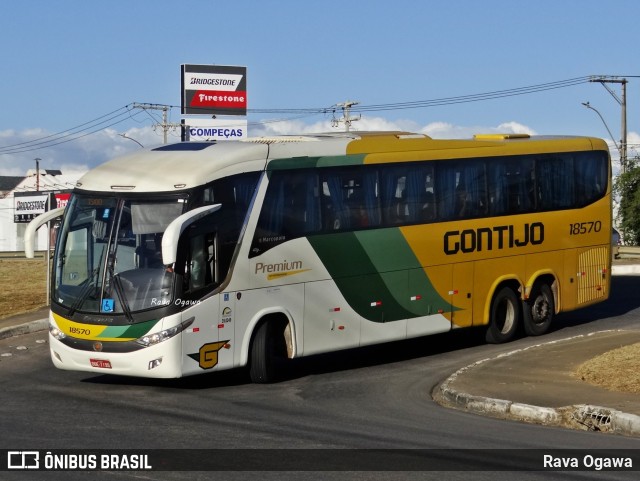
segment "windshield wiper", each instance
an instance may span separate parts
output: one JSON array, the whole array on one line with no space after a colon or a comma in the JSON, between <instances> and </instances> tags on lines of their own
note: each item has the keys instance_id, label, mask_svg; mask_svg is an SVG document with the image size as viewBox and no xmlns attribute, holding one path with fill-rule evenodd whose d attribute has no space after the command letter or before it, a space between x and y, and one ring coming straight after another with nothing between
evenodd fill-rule
<instances>
[{"instance_id":1,"label":"windshield wiper","mask_svg":"<svg viewBox=\"0 0 640 481\"><path fill-rule=\"evenodd\" d=\"M72 316L81 307L84 302L89 296L91 289L94 284L94 280L99 273L102 265L102 261L104 254L104 249L100 255L98 266L91 273L87 280L87 284L82 290L78 298L74 302L71 306L67 315ZM95 286L97 289L97 284Z\"/></svg>"},{"instance_id":2,"label":"windshield wiper","mask_svg":"<svg viewBox=\"0 0 640 481\"><path fill-rule=\"evenodd\" d=\"M68 316L72 316L82 305L91 293L93 288L98 286L95 283L95 276L100 272L100 267L98 267L93 270L91 274L87 280L87 284L83 288L78 297L73 303L69 309Z\"/></svg>"},{"instance_id":3,"label":"windshield wiper","mask_svg":"<svg viewBox=\"0 0 640 481\"><path fill-rule=\"evenodd\" d=\"M112 279L115 289L117 295L121 305L124 313L129 323L134 323L134 320L131 314L130 307L129 309L127 298L126 298L120 277L116 274L112 274Z\"/></svg>"}]
</instances>

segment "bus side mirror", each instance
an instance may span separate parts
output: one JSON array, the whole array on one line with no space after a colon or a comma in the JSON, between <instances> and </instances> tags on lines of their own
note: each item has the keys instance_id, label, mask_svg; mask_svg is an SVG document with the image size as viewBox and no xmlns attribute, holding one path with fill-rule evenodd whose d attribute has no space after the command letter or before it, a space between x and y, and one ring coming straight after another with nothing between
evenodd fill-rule
<instances>
[{"instance_id":1,"label":"bus side mirror","mask_svg":"<svg viewBox=\"0 0 640 481\"><path fill-rule=\"evenodd\" d=\"M171 222L164 232L162 240L162 261L165 266L174 264L176 262L178 241L181 235L188 226L207 215L217 211L221 208L222 204L216 204L197 208L181 215Z\"/></svg>"},{"instance_id":2,"label":"bus side mirror","mask_svg":"<svg viewBox=\"0 0 640 481\"><path fill-rule=\"evenodd\" d=\"M26 258L34 258L35 244L35 235L37 230L44 224L54 219L63 215L65 207L61 207L49 211L42 214L33 219L28 225L25 231L24 238L24 242L25 246L24 250Z\"/></svg>"}]
</instances>

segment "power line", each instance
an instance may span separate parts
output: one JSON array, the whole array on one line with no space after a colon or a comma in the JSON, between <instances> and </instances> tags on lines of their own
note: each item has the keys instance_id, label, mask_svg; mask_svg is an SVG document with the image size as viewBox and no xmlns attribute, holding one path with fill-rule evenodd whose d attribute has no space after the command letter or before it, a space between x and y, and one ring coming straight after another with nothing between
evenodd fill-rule
<instances>
[{"instance_id":1,"label":"power line","mask_svg":"<svg viewBox=\"0 0 640 481\"><path fill-rule=\"evenodd\" d=\"M583 76L569 79L521 87L474 94L415 101L382 104L362 105L351 110L356 111L374 111L397 110L457 104L458 103L482 101L541 92L557 89L570 87L590 82L594 78L603 76ZM327 107L285 108L248 108L247 113L264 114L305 114L309 115L335 113L336 109L343 107L341 103ZM172 109L177 109L181 106L169 105L163 105Z\"/></svg>"},{"instance_id":2,"label":"power line","mask_svg":"<svg viewBox=\"0 0 640 481\"><path fill-rule=\"evenodd\" d=\"M482 101L541 92L550 90L570 87L589 82L592 76L583 76L570 79L528 86L482 93L459 96L404 102L400 102L381 104L364 105L351 109L357 112L397 110L433 107L436 106L444 106L462 103ZM298 109L248 109L248 112L255 113L301 113L305 112L326 113L335 113L335 109L343 106L339 104L331 107L308 108Z\"/></svg>"},{"instance_id":3,"label":"power line","mask_svg":"<svg viewBox=\"0 0 640 481\"><path fill-rule=\"evenodd\" d=\"M570 87L589 82L590 76L586 76L576 78L553 82L522 87L488 92L468 95L440 98L427 100L385 104L371 105L353 108L358 112L369 111L400 110L406 109L423 108L489 100L514 96L531 94L550 90Z\"/></svg>"},{"instance_id":4,"label":"power line","mask_svg":"<svg viewBox=\"0 0 640 481\"><path fill-rule=\"evenodd\" d=\"M131 118L129 105L128 105L97 118L66 130L29 141L22 142L6 146L0 147L0 155L23 153L51 147L76 140L98 132L123 122Z\"/></svg>"},{"instance_id":5,"label":"power line","mask_svg":"<svg viewBox=\"0 0 640 481\"><path fill-rule=\"evenodd\" d=\"M164 114L162 125L166 132L166 128L170 126L166 119L166 112L170 109L179 108L181 106L132 103L72 128L36 139L0 147L0 155L23 153L51 147L76 140L98 132L123 122L129 119L133 119L142 112L149 114L148 110L151 106L158 107ZM508 89L466 95L405 102L365 105L354 104L350 105L351 112L361 113L367 112L415 109L491 100L515 96L532 94L551 90L571 87L592 81L596 78L605 78L605 76L584 76L564 80ZM270 123L281 122L322 114L335 114L337 108L343 108L343 103L327 107L297 108L247 109L247 113L262 114L291 114L295 117L289 118L251 122L251 125L262 125ZM134 109L139 110L132 115Z\"/></svg>"},{"instance_id":6,"label":"power line","mask_svg":"<svg viewBox=\"0 0 640 481\"><path fill-rule=\"evenodd\" d=\"M56 137L60 136L64 136L64 134L70 134L76 131L81 131L85 129L79 130L81 127L90 126L99 120L112 115L124 109L128 108L128 106L125 106L103 115L97 118L66 130L43 137L32 141L28 141L15 144L9 146L1 147L0 150L3 150L8 148L20 146L33 143L38 141Z\"/></svg>"}]
</instances>

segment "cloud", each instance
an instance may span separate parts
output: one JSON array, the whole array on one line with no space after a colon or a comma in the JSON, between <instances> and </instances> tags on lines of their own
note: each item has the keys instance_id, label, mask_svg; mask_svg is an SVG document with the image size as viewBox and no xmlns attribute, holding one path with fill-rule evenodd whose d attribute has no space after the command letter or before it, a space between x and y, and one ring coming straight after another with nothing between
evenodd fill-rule
<instances>
[{"instance_id":1,"label":"cloud","mask_svg":"<svg viewBox=\"0 0 640 481\"><path fill-rule=\"evenodd\" d=\"M163 144L163 132L150 126L132 127L124 132L108 129L70 141L66 138L57 137L43 129L32 129L20 131L10 130L0 131L0 175L25 175L28 170L35 168L35 158L40 158L40 169L59 169L65 174L80 174L112 158L128 154L140 149L139 143L148 148ZM535 129L515 121L506 121L495 126L474 126L456 125L445 122L432 122L424 125L408 120L391 120L380 117L363 116L358 120L353 120L351 127L352 132L370 130L419 132L438 139L453 138L459 139L470 138L479 133L524 133L536 135ZM257 123L249 123L249 136L272 136L345 131L344 123L339 123L337 128L332 123L332 118L328 117L310 123L308 119L268 120ZM633 132L628 133L629 157L637 155L636 148L640 148L640 134ZM620 154L612 141L607 139L615 167ZM176 142L180 140L180 131L170 130L168 134L168 142Z\"/></svg>"},{"instance_id":2,"label":"cloud","mask_svg":"<svg viewBox=\"0 0 640 481\"><path fill-rule=\"evenodd\" d=\"M444 122L433 122L423 126L413 121L407 120L397 120L393 121L379 117L363 117L358 120L352 122L350 130L354 132L371 130L376 131L402 131L422 133L434 138L444 139L449 138L472 138L474 134L483 133L524 133L532 135L536 135L535 129L514 121L505 122L495 127L479 126L458 126ZM325 132L338 132L346 130L343 122L339 123L336 128L330 119L326 119L312 124L307 124L300 120L272 122L267 122L255 127L249 127L250 136L261 136L284 135Z\"/></svg>"},{"instance_id":3,"label":"cloud","mask_svg":"<svg viewBox=\"0 0 640 481\"><path fill-rule=\"evenodd\" d=\"M122 137L119 132L112 129L106 129L84 137L64 136L50 133L42 129L32 129L21 131L10 130L0 131L0 175L25 175L29 169L34 169L36 165L36 158L40 158L40 168L62 170L65 174L73 172L84 172L112 158L124 155L142 148L130 139L136 139L146 147L162 144L162 137L150 127L130 129L124 133L128 138ZM180 140L175 137L171 140Z\"/></svg>"}]
</instances>

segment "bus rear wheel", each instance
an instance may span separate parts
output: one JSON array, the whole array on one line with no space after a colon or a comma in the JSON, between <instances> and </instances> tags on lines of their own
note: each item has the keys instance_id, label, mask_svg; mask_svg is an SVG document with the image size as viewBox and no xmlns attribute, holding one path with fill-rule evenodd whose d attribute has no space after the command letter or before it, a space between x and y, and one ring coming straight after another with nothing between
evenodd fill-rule
<instances>
[{"instance_id":1,"label":"bus rear wheel","mask_svg":"<svg viewBox=\"0 0 640 481\"><path fill-rule=\"evenodd\" d=\"M513 339L517 331L520 317L520 302L514 291L509 287L505 286L496 293L491 303L490 318L490 322L486 334L486 342L494 344L504 343Z\"/></svg>"},{"instance_id":2,"label":"bus rear wheel","mask_svg":"<svg viewBox=\"0 0 640 481\"><path fill-rule=\"evenodd\" d=\"M525 333L529 336L539 336L547 332L553 320L555 312L555 306L553 293L550 287L546 283L542 283L533 290L531 295L528 300L523 303L523 310L524 312L523 321Z\"/></svg>"},{"instance_id":3,"label":"bus rear wheel","mask_svg":"<svg viewBox=\"0 0 640 481\"><path fill-rule=\"evenodd\" d=\"M258 327L255 333L251 346L249 364L250 362L249 371L251 381L255 383L271 383L278 380L282 370L282 365L286 359L287 353L284 332L284 327L279 322L273 321L263 321Z\"/></svg>"}]
</instances>

